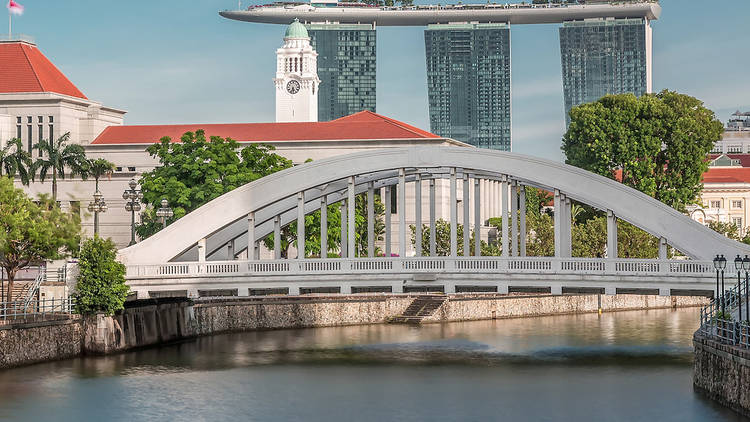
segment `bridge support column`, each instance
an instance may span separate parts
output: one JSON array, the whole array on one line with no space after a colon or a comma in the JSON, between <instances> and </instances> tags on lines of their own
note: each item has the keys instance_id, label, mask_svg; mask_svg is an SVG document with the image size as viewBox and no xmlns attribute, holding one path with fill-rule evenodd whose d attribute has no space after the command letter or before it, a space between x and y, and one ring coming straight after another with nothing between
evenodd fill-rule
<instances>
[{"instance_id":1,"label":"bridge support column","mask_svg":"<svg viewBox=\"0 0 750 422\"><path fill-rule=\"evenodd\" d=\"M613 211L609 210L607 212L607 248L606 257L616 259L618 256L618 248L617 225L617 219Z\"/></svg>"},{"instance_id":2,"label":"bridge support column","mask_svg":"<svg viewBox=\"0 0 750 422\"><path fill-rule=\"evenodd\" d=\"M462 202L463 204L463 256L467 257L471 256L470 249L470 201L470 194L469 190L470 186L469 181L468 174L464 172L463 177L463 190L462 194L463 198Z\"/></svg>"},{"instance_id":3,"label":"bridge support column","mask_svg":"<svg viewBox=\"0 0 750 422\"><path fill-rule=\"evenodd\" d=\"M297 200L298 201L297 210L297 259L305 259L305 254L306 245L305 241L306 239L305 232L305 201L304 192L299 192Z\"/></svg>"},{"instance_id":4,"label":"bridge support column","mask_svg":"<svg viewBox=\"0 0 750 422\"><path fill-rule=\"evenodd\" d=\"M435 178L429 180L429 200L430 204L429 211L429 246L430 256L434 257L436 254L436 206L435 183Z\"/></svg>"},{"instance_id":5,"label":"bridge support column","mask_svg":"<svg viewBox=\"0 0 750 422\"><path fill-rule=\"evenodd\" d=\"M450 201L449 205L450 209L450 257L457 257L457 205L456 168L451 168L450 173Z\"/></svg>"},{"instance_id":6,"label":"bridge support column","mask_svg":"<svg viewBox=\"0 0 750 422\"><path fill-rule=\"evenodd\" d=\"M561 285L553 286L555 285L551 286L551 294L554 295L562 295L562 287Z\"/></svg>"},{"instance_id":7,"label":"bridge support column","mask_svg":"<svg viewBox=\"0 0 750 422\"><path fill-rule=\"evenodd\" d=\"M347 251L347 256L350 258L356 258L355 239L355 216L356 218L355 209L355 177L350 175L348 183L347 205L348 209L347 218L348 222Z\"/></svg>"},{"instance_id":8,"label":"bridge support column","mask_svg":"<svg viewBox=\"0 0 750 422\"><path fill-rule=\"evenodd\" d=\"M481 256L481 198L480 179L475 177L474 180L474 248L475 246L474 256L478 257Z\"/></svg>"},{"instance_id":9,"label":"bridge support column","mask_svg":"<svg viewBox=\"0 0 750 422\"><path fill-rule=\"evenodd\" d=\"M563 251L564 257L569 258L572 256L572 220L571 205L571 201L566 195L564 198L564 213L563 211L564 221L563 227L565 231L564 231L563 235L564 247Z\"/></svg>"},{"instance_id":10,"label":"bridge support column","mask_svg":"<svg viewBox=\"0 0 750 422\"><path fill-rule=\"evenodd\" d=\"M562 257L562 227L561 229L562 215L561 194L559 190L555 189L554 193L554 247L555 257L558 258Z\"/></svg>"},{"instance_id":11,"label":"bridge support column","mask_svg":"<svg viewBox=\"0 0 750 422\"><path fill-rule=\"evenodd\" d=\"M328 243L327 234L328 230L327 217L327 199L324 194L321 198L320 208L321 216L321 227L320 225L321 233L321 254L320 254L323 259L327 258L328 252Z\"/></svg>"},{"instance_id":12,"label":"bridge support column","mask_svg":"<svg viewBox=\"0 0 750 422\"><path fill-rule=\"evenodd\" d=\"M227 259L230 260L234 260L235 258L235 243L234 238L227 243Z\"/></svg>"},{"instance_id":13,"label":"bridge support column","mask_svg":"<svg viewBox=\"0 0 750 422\"><path fill-rule=\"evenodd\" d=\"M281 259L281 219L278 215L274 217L274 259Z\"/></svg>"},{"instance_id":14,"label":"bridge support column","mask_svg":"<svg viewBox=\"0 0 750 422\"><path fill-rule=\"evenodd\" d=\"M511 216L510 220L511 224L511 244L512 256L516 257L519 256L519 252L518 247L519 247L518 232L518 189L517 184L515 180L511 181L510 194L510 200L511 206L510 208Z\"/></svg>"},{"instance_id":15,"label":"bridge support column","mask_svg":"<svg viewBox=\"0 0 750 422\"><path fill-rule=\"evenodd\" d=\"M422 256L422 182L421 175L417 172L414 185L415 187L415 256Z\"/></svg>"},{"instance_id":16,"label":"bridge support column","mask_svg":"<svg viewBox=\"0 0 750 422\"><path fill-rule=\"evenodd\" d=\"M391 187L387 185L384 189L385 205L385 211L384 215L385 221L385 257L390 258L392 254L392 213L391 215L392 206Z\"/></svg>"},{"instance_id":17,"label":"bridge support column","mask_svg":"<svg viewBox=\"0 0 750 422\"><path fill-rule=\"evenodd\" d=\"M373 181L368 183L367 200L367 256L371 258L374 257L375 246L374 225L374 185Z\"/></svg>"},{"instance_id":18,"label":"bridge support column","mask_svg":"<svg viewBox=\"0 0 750 422\"><path fill-rule=\"evenodd\" d=\"M667 260L668 258L667 239L663 237L662 236L659 240L659 259L662 260Z\"/></svg>"},{"instance_id":19,"label":"bridge support column","mask_svg":"<svg viewBox=\"0 0 750 422\"><path fill-rule=\"evenodd\" d=\"M340 252L341 258L348 258L347 224L348 219L347 216L347 201L343 199L340 203L340 229L341 233L340 248Z\"/></svg>"},{"instance_id":20,"label":"bridge support column","mask_svg":"<svg viewBox=\"0 0 750 422\"><path fill-rule=\"evenodd\" d=\"M507 258L509 255L509 224L508 195L508 184L507 177L503 176L500 189L501 203L501 213L502 221L501 226L502 248L502 256Z\"/></svg>"},{"instance_id":21,"label":"bridge support column","mask_svg":"<svg viewBox=\"0 0 750 422\"><path fill-rule=\"evenodd\" d=\"M206 238L202 238L197 242L198 254L198 261L201 262L205 262L206 260Z\"/></svg>"},{"instance_id":22,"label":"bridge support column","mask_svg":"<svg viewBox=\"0 0 750 422\"><path fill-rule=\"evenodd\" d=\"M399 170L398 201L397 206L399 217L399 255L401 258L406 257L406 251L407 247L406 240L406 209L405 205L406 199L405 189L406 191L405 176L405 171L403 168Z\"/></svg>"},{"instance_id":23,"label":"bridge support column","mask_svg":"<svg viewBox=\"0 0 750 422\"><path fill-rule=\"evenodd\" d=\"M250 212L247 217L248 227L247 255L247 260L254 260L258 259L258 251L257 244L255 240L255 217L254 212Z\"/></svg>"},{"instance_id":24,"label":"bridge support column","mask_svg":"<svg viewBox=\"0 0 750 422\"><path fill-rule=\"evenodd\" d=\"M526 240L527 236L526 221L526 197L525 186L521 185L519 187L519 207L520 229L520 236L519 240L520 246L519 250L520 252L520 256L525 257L526 255Z\"/></svg>"}]
</instances>

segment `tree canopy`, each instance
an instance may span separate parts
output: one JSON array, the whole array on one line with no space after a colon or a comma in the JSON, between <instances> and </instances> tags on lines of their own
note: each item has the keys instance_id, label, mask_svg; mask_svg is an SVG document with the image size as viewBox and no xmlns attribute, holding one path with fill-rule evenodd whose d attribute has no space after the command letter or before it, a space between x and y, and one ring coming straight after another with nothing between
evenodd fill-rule
<instances>
[{"instance_id":1,"label":"tree canopy","mask_svg":"<svg viewBox=\"0 0 750 422\"><path fill-rule=\"evenodd\" d=\"M52 198L55 202L57 198L57 178L64 179L66 176L66 168L70 170L69 175L72 177L79 174L85 180L88 175L89 162L86 158L85 151L81 145L73 144L68 144L71 133L67 132L56 140L41 140L33 147L39 150L41 156L34 162L32 174L39 170L39 177L41 182L45 181L47 175L51 170L52 180Z\"/></svg>"},{"instance_id":2,"label":"tree canopy","mask_svg":"<svg viewBox=\"0 0 750 422\"><path fill-rule=\"evenodd\" d=\"M33 175L33 163L30 154L23 149L21 138L13 138L4 148L0 150L0 177L4 174L11 177L18 176L23 185L28 185Z\"/></svg>"},{"instance_id":3,"label":"tree canopy","mask_svg":"<svg viewBox=\"0 0 750 422\"><path fill-rule=\"evenodd\" d=\"M153 170L143 174L140 181L144 204L151 204L142 214L142 223L136 228L140 237L147 237L163 228L153 212L160 207L161 199L167 199L174 212L174 216L169 221L174 221L206 203L242 185L291 166L292 162L274 152L274 147L263 144L253 144L243 147L235 140L213 136L208 139L203 130L183 134L179 142L174 142L168 137L164 137L159 142L148 147L147 152L159 161L159 165Z\"/></svg>"},{"instance_id":4,"label":"tree canopy","mask_svg":"<svg viewBox=\"0 0 750 422\"><path fill-rule=\"evenodd\" d=\"M0 265L5 269L9 279L7 298L11 295L15 276L19 270L42 261L63 258L76 250L80 239L80 219L73 214L62 212L56 203L41 195L38 205L20 190L15 188L11 179L7 177L0 177Z\"/></svg>"},{"instance_id":5,"label":"tree canopy","mask_svg":"<svg viewBox=\"0 0 750 422\"><path fill-rule=\"evenodd\" d=\"M78 265L79 273L75 291L73 295L76 300L76 311L82 314L90 314L100 312L111 315L122 308L129 291L125 278L125 266L116 260L117 250L114 243L109 239L105 240L96 235L92 238L85 240L81 246L79 261Z\"/></svg>"},{"instance_id":6,"label":"tree canopy","mask_svg":"<svg viewBox=\"0 0 750 422\"><path fill-rule=\"evenodd\" d=\"M702 102L690 96L666 90L656 94L648 94L638 97L631 94L608 95L595 102L580 105L571 109L569 128L563 138L562 149L566 156L567 163L613 179L619 179L625 184L649 195L681 211L688 205L694 203L702 189L702 175L708 168L706 157L720 137L724 128L712 111L704 107Z\"/></svg>"}]
</instances>

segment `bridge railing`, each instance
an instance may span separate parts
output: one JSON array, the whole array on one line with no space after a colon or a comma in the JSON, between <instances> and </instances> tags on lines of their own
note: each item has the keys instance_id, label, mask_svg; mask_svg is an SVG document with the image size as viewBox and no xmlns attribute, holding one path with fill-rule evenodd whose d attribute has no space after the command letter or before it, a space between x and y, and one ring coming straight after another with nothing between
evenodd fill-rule
<instances>
[{"instance_id":1,"label":"bridge railing","mask_svg":"<svg viewBox=\"0 0 750 422\"><path fill-rule=\"evenodd\" d=\"M693 261L630 259L529 257L416 257L395 258L315 259L300 259L232 261L181 262L143 265L128 265L126 274L128 278L176 278L200 276L242 276L284 274L345 274L390 273L527 273L552 274L651 275L656 274L680 276L711 276L714 271L712 261Z\"/></svg>"}]
</instances>

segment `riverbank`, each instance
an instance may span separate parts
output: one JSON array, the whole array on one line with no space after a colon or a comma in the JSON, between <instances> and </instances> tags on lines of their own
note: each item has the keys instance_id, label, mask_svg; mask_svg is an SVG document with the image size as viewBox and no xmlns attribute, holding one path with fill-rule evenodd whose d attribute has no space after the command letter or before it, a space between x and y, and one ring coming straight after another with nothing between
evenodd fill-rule
<instances>
[{"instance_id":1,"label":"riverbank","mask_svg":"<svg viewBox=\"0 0 750 422\"><path fill-rule=\"evenodd\" d=\"M696 331L693 337L694 353L694 363L693 382L695 389L711 399L744 415L750 417L750 350L716 341Z\"/></svg>"},{"instance_id":2,"label":"riverbank","mask_svg":"<svg viewBox=\"0 0 750 422\"><path fill-rule=\"evenodd\" d=\"M384 323L403 314L416 299L425 297L420 295L390 295L377 295L293 296L201 299L194 301L175 298L128 302L126 309L109 318L101 315L67 321L50 322L43 326L22 326L0 327L0 369L48 360L64 359L81 354L108 354L220 333L242 331L375 324ZM703 297L679 296L578 294L564 295L520 295L479 294L441 296L439 306L421 318L421 322L430 323L635 310L689 307L705 305L707 299Z\"/></svg>"}]
</instances>

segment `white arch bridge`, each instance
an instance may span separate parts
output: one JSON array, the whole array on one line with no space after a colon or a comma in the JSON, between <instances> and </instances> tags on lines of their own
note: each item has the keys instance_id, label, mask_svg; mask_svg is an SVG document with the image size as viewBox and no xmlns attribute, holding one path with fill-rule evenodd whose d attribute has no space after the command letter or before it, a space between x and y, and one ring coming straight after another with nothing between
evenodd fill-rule
<instances>
[{"instance_id":1,"label":"white arch bridge","mask_svg":"<svg viewBox=\"0 0 750 422\"><path fill-rule=\"evenodd\" d=\"M717 253L729 257L750 252L750 247L720 235L658 201L610 179L565 164L517 154L480 149L451 147L418 147L368 151L329 158L291 168L249 183L204 205L143 242L119 251L127 267L127 282L140 298L161 295L232 295L324 293L443 291L447 293L468 292L548 291L552 293L581 292L662 294L706 294L715 289L714 270L710 259ZM281 258L279 247L281 228L291 223L303 221L306 214L321 210L321 233L327 233L327 205L341 204L341 258ZM526 233L524 185L554 191L554 257L526 257L526 241L519 241L519 233ZM571 258L571 199L607 212L607 250L610 258ZM659 259L617 259L616 219L626 220L660 239ZM406 256L410 248L406 215L430 227L430 251L434 251L436 210L446 210L450 226L450 256L421 256L421 238L417 236L415 256ZM473 256L458 256L460 241L464 251L470 252L471 230L478 246L483 214L496 203L503 220L500 237L502 256L481 256L481 247L475 247ZM355 194L367 193L367 256L355 257ZM377 189L384 189L385 215L385 257L375 257L373 197ZM260 259L259 241L273 232L275 240L274 259ZM667 260L667 244L684 253L689 259ZM391 215L390 192L395 187L398 197L395 217ZM321 237L321 250L328 250L326 235ZM457 235L458 223L466 227L460 240ZM500 195L489 195L489 191L498 187ZM436 191L448 197L438 202ZM298 237L305 238L303 223ZM414 201L407 201L407 189ZM398 236L392 239L392 225Z\"/></svg>"}]
</instances>

